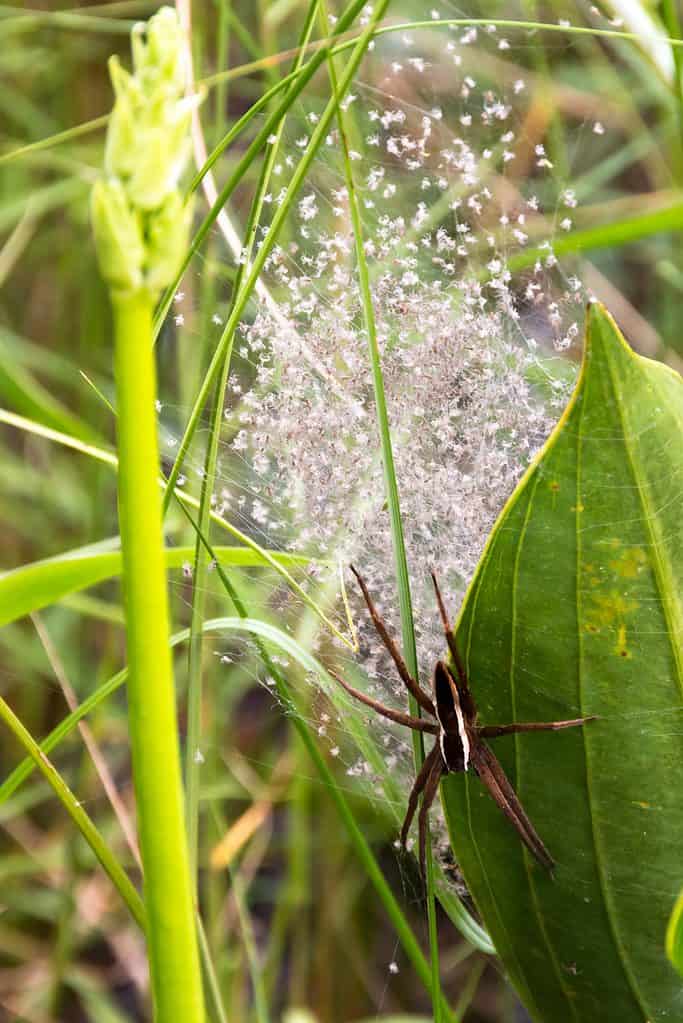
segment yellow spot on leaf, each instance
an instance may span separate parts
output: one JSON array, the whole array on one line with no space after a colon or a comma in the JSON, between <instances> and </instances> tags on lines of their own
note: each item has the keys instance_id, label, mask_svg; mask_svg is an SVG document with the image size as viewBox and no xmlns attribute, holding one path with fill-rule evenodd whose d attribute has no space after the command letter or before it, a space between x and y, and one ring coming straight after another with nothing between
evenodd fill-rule
<instances>
[{"instance_id":1,"label":"yellow spot on leaf","mask_svg":"<svg viewBox=\"0 0 683 1023\"><path fill-rule=\"evenodd\" d=\"M647 556L642 548L636 547L631 548L625 548L615 560L609 562L609 567L618 575L623 578L635 578L645 567L648 561Z\"/></svg>"},{"instance_id":2,"label":"yellow spot on leaf","mask_svg":"<svg viewBox=\"0 0 683 1023\"><path fill-rule=\"evenodd\" d=\"M616 646L615 647L615 651L619 657L629 659L633 656L627 647L627 632L625 624L621 624L618 629Z\"/></svg>"},{"instance_id":3,"label":"yellow spot on leaf","mask_svg":"<svg viewBox=\"0 0 683 1023\"><path fill-rule=\"evenodd\" d=\"M630 586L624 582L634 578L648 565L648 556L642 547L627 547L617 536L598 541L598 546L609 549L610 554L603 560L597 552L594 559L583 564L585 607L584 628L591 633L599 633L606 629L614 643L612 652L620 658L629 659L633 656L627 641L627 628L633 615L639 608L639 603L629 595Z\"/></svg>"},{"instance_id":4,"label":"yellow spot on leaf","mask_svg":"<svg viewBox=\"0 0 683 1023\"><path fill-rule=\"evenodd\" d=\"M591 617L597 624L610 625L622 621L629 614L638 609L638 602L630 599L614 588L605 593L596 593L591 595L591 601L593 605Z\"/></svg>"},{"instance_id":5,"label":"yellow spot on leaf","mask_svg":"<svg viewBox=\"0 0 683 1023\"><path fill-rule=\"evenodd\" d=\"M587 593L587 605L584 623L584 627L587 632L595 634L607 629L614 638L613 652L618 656L624 659L632 659L632 652L628 649L627 638L627 624L628 616L633 614L639 607L638 602L627 597L616 589L612 588L608 592L593 590ZM591 583L595 585L598 580L589 577Z\"/></svg>"}]
</instances>

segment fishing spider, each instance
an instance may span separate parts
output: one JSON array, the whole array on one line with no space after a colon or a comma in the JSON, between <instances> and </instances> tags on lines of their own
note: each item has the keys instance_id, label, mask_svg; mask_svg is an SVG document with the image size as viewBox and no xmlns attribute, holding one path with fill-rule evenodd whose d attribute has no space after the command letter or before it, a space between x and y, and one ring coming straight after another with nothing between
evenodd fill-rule
<instances>
[{"instance_id":1,"label":"fishing spider","mask_svg":"<svg viewBox=\"0 0 683 1023\"><path fill-rule=\"evenodd\" d=\"M436 736L437 740L421 766L409 796L407 811L401 830L401 843L405 847L409 830L416 811L419 797L423 796L419 816L419 862L424 877L428 813L437 793L442 776L450 772L464 773L471 766L503 813L513 825L523 843L542 866L552 871L554 861L532 824L497 758L484 740L514 733L558 730L578 726L596 718L592 716L562 721L485 726L478 723L478 712L449 621L435 574L431 573L444 632L455 670L442 660L437 661L432 680L432 698L425 692L411 675L399 650L379 614L361 575L352 565L351 570L356 577L375 628L391 657L404 684L421 709L434 720L413 716L387 707L351 686L334 672L329 672L350 695L392 721L418 731Z\"/></svg>"}]
</instances>

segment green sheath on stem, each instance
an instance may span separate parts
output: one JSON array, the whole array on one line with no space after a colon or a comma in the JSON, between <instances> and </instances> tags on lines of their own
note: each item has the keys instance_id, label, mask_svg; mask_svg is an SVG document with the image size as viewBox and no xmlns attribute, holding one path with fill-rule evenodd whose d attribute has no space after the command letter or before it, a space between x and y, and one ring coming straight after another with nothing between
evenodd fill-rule
<instances>
[{"instance_id":1,"label":"green sheath on stem","mask_svg":"<svg viewBox=\"0 0 683 1023\"><path fill-rule=\"evenodd\" d=\"M185 834L174 686L169 641L169 615L158 481L158 455L155 408L156 382L152 342L152 299L145 290L113 296L115 327L115 365L118 405L119 483L119 515L123 557L123 582L127 629L129 722L148 923L149 955L157 1023L204 1023L204 1012Z\"/></svg>"}]
</instances>

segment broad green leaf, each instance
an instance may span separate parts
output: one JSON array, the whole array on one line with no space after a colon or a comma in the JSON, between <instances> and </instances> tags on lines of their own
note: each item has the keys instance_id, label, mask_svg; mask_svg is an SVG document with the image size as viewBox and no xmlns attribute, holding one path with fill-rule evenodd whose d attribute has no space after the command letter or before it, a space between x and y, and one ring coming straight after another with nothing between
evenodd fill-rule
<instances>
[{"instance_id":1,"label":"broad green leaf","mask_svg":"<svg viewBox=\"0 0 683 1023\"><path fill-rule=\"evenodd\" d=\"M600 719L572 730L500 738L491 742L537 830L558 863L553 876L534 862L476 777L452 775L443 782L443 800L455 853L503 963L535 1020L556 1023L608 1020L630 1023L683 1019L683 987L665 952L667 922L683 880L683 380L669 368L633 354L603 306L589 307L584 363L574 396L558 427L508 503L491 536L464 605L456 631L483 722L544 721L595 713Z\"/></svg>"},{"instance_id":2,"label":"broad green leaf","mask_svg":"<svg viewBox=\"0 0 683 1023\"><path fill-rule=\"evenodd\" d=\"M122 566L121 552L118 548L118 537L99 544L73 550L54 557L29 564L0 575L0 627L59 600L67 595L120 575ZM258 551L245 547L216 546L215 553L222 563L240 567L264 567L264 561ZM193 559L195 547L184 546L166 549L167 568L178 568ZM268 552L278 565L286 568L307 566L311 561L307 557L277 552Z\"/></svg>"}]
</instances>

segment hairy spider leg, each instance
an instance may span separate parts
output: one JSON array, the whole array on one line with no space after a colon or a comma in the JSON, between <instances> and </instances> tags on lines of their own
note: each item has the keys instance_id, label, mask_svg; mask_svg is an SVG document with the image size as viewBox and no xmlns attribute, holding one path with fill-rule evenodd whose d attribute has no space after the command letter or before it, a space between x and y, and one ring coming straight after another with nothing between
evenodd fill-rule
<instances>
[{"instance_id":1,"label":"hairy spider leg","mask_svg":"<svg viewBox=\"0 0 683 1023\"><path fill-rule=\"evenodd\" d=\"M375 606L364 580L352 564L350 568L359 585L375 628L392 658L400 676L411 694L422 708L435 717L435 711L433 703L428 694L422 690L418 683L411 675L397 645L389 633Z\"/></svg>"},{"instance_id":2,"label":"hairy spider leg","mask_svg":"<svg viewBox=\"0 0 683 1023\"><path fill-rule=\"evenodd\" d=\"M472 757L472 762L479 776L497 805L512 824L522 841L542 866L549 870L553 869L555 862L539 836L523 808L519 799L496 757L487 745L482 742L476 744Z\"/></svg>"},{"instance_id":3,"label":"hairy spider leg","mask_svg":"<svg viewBox=\"0 0 683 1023\"><path fill-rule=\"evenodd\" d=\"M390 720L418 731L436 735L440 732L438 725L423 719L409 715L385 706L349 684L338 674L334 670L327 668L328 673L353 697Z\"/></svg>"},{"instance_id":4,"label":"hairy spider leg","mask_svg":"<svg viewBox=\"0 0 683 1023\"><path fill-rule=\"evenodd\" d=\"M417 808L419 797L426 785L435 761L442 756L437 743L425 759L417 775L409 796L407 809L401 830L400 838L401 844L405 849L409 831Z\"/></svg>"},{"instance_id":5,"label":"hairy spider leg","mask_svg":"<svg viewBox=\"0 0 683 1023\"><path fill-rule=\"evenodd\" d=\"M470 691L466 670L458 649L455 636L449 622L448 616L435 573L432 569L431 574L438 606L446 641L452 657L457 674L456 681L460 693L463 709L470 722L473 722L476 716L476 705Z\"/></svg>"},{"instance_id":6,"label":"hairy spider leg","mask_svg":"<svg viewBox=\"0 0 683 1023\"><path fill-rule=\"evenodd\" d=\"M478 734L485 738L493 738L505 735L520 733L540 731L552 731L579 726L596 719L595 714L581 718L552 722L530 723L519 723L496 726L482 726L478 728Z\"/></svg>"},{"instance_id":7,"label":"hairy spider leg","mask_svg":"<svg viewBox=\"0 0 683 1023\"><path fill-rule=\"evenodd\" d=\"M445 771L444 760L440 757L435 760L425 786L418 818L419 836L419 863L422 876L426 879L426 848L428 828L428 817L429 811L438 791L441 778Z\"/></svg>"}]
</instances>

